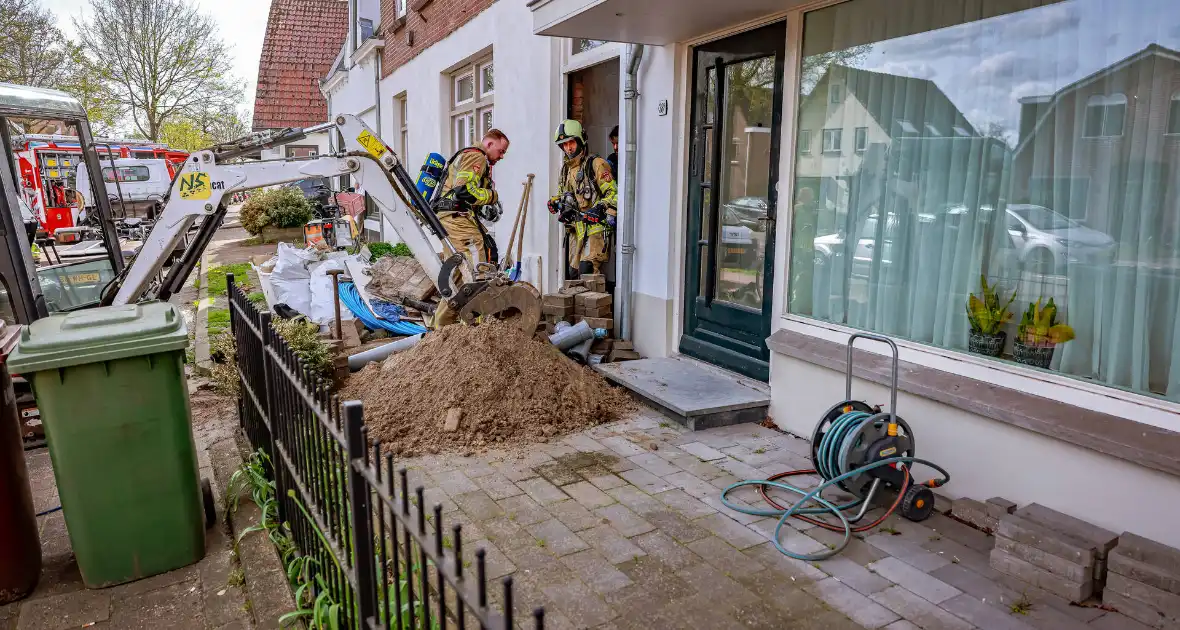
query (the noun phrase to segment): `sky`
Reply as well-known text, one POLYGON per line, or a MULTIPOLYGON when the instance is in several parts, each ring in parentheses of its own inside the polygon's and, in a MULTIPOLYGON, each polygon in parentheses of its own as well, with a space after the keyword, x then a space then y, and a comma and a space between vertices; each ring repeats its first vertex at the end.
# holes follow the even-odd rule
MULTIPOLYGON (((252 111, 259 62, 271 0, 192 0, 205 14, 212 14, 221 28, 221 37, 230 49, 233 58, 233 72, 236 78, 248 81, 243 104, 244 111, 252 111)), ((72 19, 83 15, 88 4, 85 0, 40 0, 41 4, 55 12, 61 19, 59 26, 71 37, 77 35, 72 19)))
POLYGON ((1180 12, 1176 10, 1177 0, 1068 0, 1034 9, 874 43, 866 56, 852 65, 861 68, 933 81, 980 131, 993 123, 1002 125, 1011 144, 1019 128, 1020 98, 1028 96, 1051 96, 1059 89, 1138 52, 1151 43, 1180 50, 1180 12))

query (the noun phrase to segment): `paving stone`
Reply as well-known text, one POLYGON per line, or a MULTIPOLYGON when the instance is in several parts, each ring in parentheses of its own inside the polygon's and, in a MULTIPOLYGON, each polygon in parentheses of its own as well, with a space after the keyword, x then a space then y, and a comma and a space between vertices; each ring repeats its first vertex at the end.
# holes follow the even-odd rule
POLYGON ((663 479, 642 468, 635 468, 619 473, 619 476, 635 486, 650 494, 655 494, 675 487, 672 482, 663 479))
POLYGON ((870 571, 863 566, 841 555, 826 560, 815 562, 815 566, 828 575, 848 585, 862 594, 869 595, 893 586, 892 582, 870 571))
POLYGON ((202 595, 198 580, 194 580, 112 601, 110 619, 111 627, 130 630, 147 630, 166 627, 202 627, 204 623, 202 612, 202 595))
POLYGON ((463 494, 479 490, 478 486, 460 470, 450 470, 446 471, 435 472, 431 475, 435 480, 438 488, 448 495, 452 497, 459 494, 463 494))
POLYGON ((885 607, 923 630, 970 630, 975 627, 966 621, 940 608, 929 601, 900 586, 894 586, 886 590, 871 595, 872 600, 885 607))
POLYGON ((677 512, 665 509, 641 514, 643 518, 681 543, 688 543, 710 536, 709 532, 677 512))
POLYGON ((930 575, 952 586, 977 599, 996 605, 1001 605, 1005 602, 1015 601, 1020 596, 1004 585, 983 576, 978 573, 958 564, 951 564, 932 571, 930 575))
POLYGON ((1120 613, 1114 612, 1109 612, 1089 623, 1086 628, 1090 630, 1150 630, 1150 627, 1132 619, 1120 613))
POLYGON ((900 619, 899 620, 885 627, 885 630, 917 630, 920 628, 908 620, 900 619))
POLYGON ((831 577, 803 587, 805 591, 826 602, 831 606, 866 628, 881 628, 899 619, 898 615, 869 599, 848 586, 831 577))
POLYGON ((751 592, 725 572, 707 563, 698 563, 678 571, 677 575, 715 605, 723 606, 729 609, 724 612, 731 614, 735 610, 755 604, 759 601, 758 596, 751 592))
POLYGON ((1175 576, 1167 569, 1135 559, 1123 553, 1122 547, 1116 547, 1109 556, 1109 572, 1113 572, 1171 593, 1180 594, 1180 576, 1175 576))
POLYGON ((579 451, 600 451, 607 450, 607 447, 592 438, 584 433, 578 433, 564 437, 563 441, 579 451))
POLYGON ((544 452, 555 459, 565 457, 580 452, 566 443, 558 442, 550 442, 537 445, 544 452))
POLYGON ((1119 553, 1128 558, 1151 565, 1165 573, 1174 577, 1180 578, 1180 550, 1130 532, 1124 532, 1120 535, 1116 549, 1119 553))
POLYGON ((519 464, 504 462, 500 462, 492 465, 501 475, 513 482, 518 482, 538 477, 536 471, 529 467, 519 464))
POLYGON ((627 458, 639 467, 659 477, 676 473, 682 469, 670 463, 660 456, 653 453, 645 453, 627 458))
POLYGON ((993 532, 997 529, 1000 519, 992 515, 983 502, 968 498, 960 498, 953 501, 952 513, 954 517, 989 532, 993 532))
POLYGON ((655 529, 653 525, 639 516, 624 505, 618 503, 596 509, 592 512, 603 521, 616 529, 619 533, 628 538, 649 532, 655 529))
POLYGON ((663 478, 666 482, 683 489, 687 493, 692 496, 699 498, 718 494, 717 489, 707 482, 695 476, 688 472, 684 471, 668 475, 663 478))
POLYGON ((555 555, 560 556, 589 548, 587 544, 566 526, 556 519, 552 519, 528 526, 524 528, 537 539, 538 543, 555 555))
POLYGON ((721 449, 737 445, 737 441, 729 427, 718 427, 701 431, 689 432, 679 438, 675 442, 679 445, 695 442, 707 445, 715 449, 721 449))
POLYGON ((652 612, 653 604, 696 596, 695 590, 677 575, 675 571, 655 558, 644 556, 617 564, 616 568, 628 576, 635 586, 603 595, 604 599, 624 617, 637 616, 652 612))
POLYGON ((1048 572, 1008 553, 1000 549, 994 549, 990 556, 992 567, 1000 572, 1020 579, 1032 585, 1045 590, 1074 602, 1081 602, 1089 598, 1094 590, 1094 583, 1092 579, 1080 581, 1074 581, 1048 572))
POLYGON ((646 451, 625 438, 618 436, 612 436, 599 439, 598 441, 612 451, 621 456, 627 457, 644 454, 646 451))
POLYGON ((563 556, 560 561, 579 578, 598 593, 606 593, 630 586, 632 582, 630 578, 614 567, 599 551, 592 549, 563 556))
POLYGON ((729 473, 742 480, 751 480, 764 479, 766 476, 757 468, 744 463, 734 458, 726 456, 724 459, 715 460, 711 462, 716 467, 729 473))
POLYGON ((558 462, 552 462, 535 467, 536 472, 543 478, 556 486, 563 486, 583 481, 582 477, 573 468, 558 462))
POLYGON ((593 591, 580 581, 575 581, 543 587, 542 590, 546 597, 572 622, 578 627, 592 627, 610 621, 618 614, 609 606, 593 591))
POLYGON ((633 486, 627 485, 605 491, 620 503, 627 506, 638 514, 643 515, 653 512, 666 510, 666 506, 655 499, 650 495, 633 486))
POLYGON ((1119 613, 1151 628, 1160 629, 1169 627, 1167 619, 1158 611, 1143 603, 1112 591, 1103 594, 1103 602, 1108 608, 1112 608, 1119 613))
POLYGON ((704 562, 702 558, 684 546, 680 544, 663 532, 657 530, 630 539, 650 556, 660 561, 673 570, 678 570, 696 563, 704 562))
POLYGON ((518 484, 525 493, 539 504, 544 505, 570 498, 556 486, 541 477, 518 482, 518 484))
POLYGON ((580 481, 563 487, 565 493, 584 506, 589 509, 593 509, 606 506, 617 502, 614 498, 608 495, 587 481, 580 481))
POLYGON ((763 543, 765 538, 739 523, 721 514, 717 513, 697 519, 693 522, 733 545, 736 549, 741 550, 763 543))
POLYGON ((523 491, 518 486, 505 476, 496 471, 495 473, 474 478, 474 482, 494 500, 499 500, 523 494, 523 491))
POLYGON ((89 623, 103 622, 110 618, 111 610, 111 596, 102 590, 85 590, 28 600, 20 604, 20 615, 17 630, 59 630, 82 627, 89 623))
POLYGON ((713 487, 723 491, 731 486, 745 480, 737 477, 729 473, 722 473, 721 476, 712 478, 707 480, 713 487))
POLYGON ((1059 557, 1046 552, 1001 536, 997 536, 995 548, 1051 573, 1071 581, 1078 582, 1093 580, 1094 576, 1093 566, 1084 566, 1059 557))
POLYGON ((944 535, 937 538, 921 543, 921 547, 941 556, 971 569, 987 577, 998 575, 990 566, 990 560, 987 554, 968 547, 944 535))
POLYGON ((738 575, 740 571, 755 571, 762 570, 765 566, 752 556, 745 555, 723 540, 714 536, 710 536, 687 544, 688 548, 714 567, 731 575, 738 575))
POLYGON ((679 488, 675 488, 652 496, 656 499, 676 510, 688 518, 693 519, 711 514, 718 511, 698 499, 689 495, 679 488))
POLYGON ((950 560, 926 550, 916 543, 888 534, 874 534, 865 539, 868 543, 897 558, 914 566, 923 571, 929 572, 951 563, 950 560))
POLYGON ((470 567, 465 565, 465 569, 469 574, 474 574, 476 563, 476 551, 482 548, 485 553, 485 568, 487 579, 494 580, 514 572, 518 569, 499 548, 490 540, 477 540, 469 543, 464 543, 463 550, 464 562, 469 563, 470 567))
POLYGON ((595 486, 604 491, 628 485, 628 482, 613 473, 608 474, 589 477, 587 480, 595 486))
MULTIPOLYGON (((440 487, 429 487, 424 489, 423 499, 429 515, 434 505, 442 505, 442 514, 449 514, 459 509, 457 505, 440 487)), ((477 486, 472 485, 472 491, 478 490, 477 486)), ((457 488, 462 486, 456 485, 457 488)))
MULTIPOLYGON (((498 545, 505 555, 517 568, 519 572, 523 571, 530 575, 536 576, 539 571, 541 575, 552 574, 554 567, 559 567, 562 571, 566 571, 565 567, 559 562, 557 557, 547 547, 541 547, 535 544, 535 539, 529 542, 512 546, 498 545)), ((528 537, 527 532, 524 537, 528 537)))
POLYGON ((805 562, 782 554, 773 544, 768 542, 748 549, 741 553, 749 559, 757 561, 759 566, 763 566, 783 576, 793 584, 800 587, 808 583, 824 579, 829 576, 815 566, 819 563, 805 562))
POLYGON ((527 526, 550 518, 550 514, 528 495, 520 495, 497 501, 498 505, 504 510, 507 519, 520 526, 527 526))
MULTIPOLYGON (((701 504, 723 514, 729 518, 738 522, 744 525, 749 525, 765 519, 766 517, 748 513, 737 510, 726 505, 721 501, 719 493, 718 495, 708 495, 699 499, 695 499, 701 504)), ((742 500, 737 498, 731 493, 728 498, 729 502, 736 506, 750 507, 748 503, 742 500)), ((759 507, 764 510, 764 505, 759 507)))
POLYGON ((1172 594, 1148 585, 1127 578, 1116 573, 1108 575, 1105 592, 1114 592, 1124 597, 1136 600, 1161 613, 1170 623, 1174 623, 1180 626, 1180 595, 1172 594))
MULTIPOLYGON (((751 523, 746 524, 747 527, 767 540, 775 540, 775 531, 778 525, 779 519, 767 517, 758 520, 751 523)), ((784 528, 789 532, 793 532, 794 530, 788 527, 784 528)))
POLYGON ((825 603, 802 589, 813 581, 808 579, 801 579, 794 581, 778 572, 770 569, 755 571, 745 571, 739 574, 734 574, 734 578, 752 593, 787 616, 789 623, 769 627, 780 628, 796 628, 808 621, 817 619, 832 609, 825 603))
POLYGON ((533 543, 523 525, 511 520, 506 516, 481 523, 481 530, 485 537, 494 542, 502 549, 521 546, 527 546, 533 543))
POLYGON ((1084 567, 1093 567, 1096 560, 1096 547, 1068 533, 1056 531, 1042 524, 1025 518, 1019 513, 1003 518, 996 535, 1022 544, 1084 567))
POLYGON ((582 505, 574 500, 567 500, 551 504, 545 508, 552 515, 574 532, 581 531, 601 524, 601 519, 595 515, 582 505))
POLYGON ((965 593, 941 603, 942 608, 978 627, 987 630, 1031 630, 1033 627, 1010 612, 1001 610, 965 593))
POLYGON ((700 442, 692 442, 680 445, 680 448, 686 452, 691 454, 704 461, 709 461, 723 459, 729 457, 720 451, 700 442))
POLYGON ((684 453, 675 456, 671 458, 671 462, 680 468, 705 481, 710 481, 727 474, 724 470, 715 466, 708 462, 703 461, 690 454, 684 453))
POLYGON ((1034 503, 1015 511, 1016 515, 1045 526, 1054 531, 1069 535, 1085 541, 1095 547, 1098 558, 1104 560, 1107 554, 1118 542, 1118 535, 1110 531, 1069 515, 1048 508, 1038 504, 1034 503))
POLYGON ((929 527, 941 535, 982 553, 989 553, 994 545, 994 539, 988 534, 943 515, 937 513, 928 518, 925 522, 929 527))
POLYGON ((889 557, 869 565, 869 568, 881 576, 899 585, 934 604, 937 604, 960 594, 960 590, 896 558, 889 557))
POLYGON ((614 458, 615 456, 610 454, 599 452, 589 452, 575 451, 566 455, 557 458, 555 462, 580 474, 581 470, 595 466, 602 466, 604 458, 614 458))
POLYGON ((454 499, 464 513, 474 521, 480 522, 492 519, 504 515, 504 510, 485 492, 480 490, 463 494, 455 495, 454 499))
POLYGON ((992 516, 998 519, 1002 518, 1007 515, 1012 513, 1018 508, 1016 503, 1001 497, 993 497, 985 501, 985 507, 992 516))
POLYGON ((584 541, 599 551, 607 560, 613 564, 623 563, 636 557, 646 555, 646 553, 612 527, 608 525, 600 525, 583 531, 579 534, 584 541))

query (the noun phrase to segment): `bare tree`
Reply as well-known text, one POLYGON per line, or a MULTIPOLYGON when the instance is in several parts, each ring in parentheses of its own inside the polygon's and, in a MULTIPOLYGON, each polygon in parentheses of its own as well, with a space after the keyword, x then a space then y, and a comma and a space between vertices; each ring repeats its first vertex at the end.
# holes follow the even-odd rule
POLYGON ((229 50, 217 33, 215 21, 184 0, 90 0, 88 19, 74 21, 82 40, 82 46, 116 101, 128 112, 136 128, 149 140, 158 141, 162 126, 172 118, 196 115, 208 108, 235 104, 241 99, 242 85, 228 78, 231 65, 229 50))
POLYGON ((855 67, 856 64, 863 62, 871 51, 871 45, 864 44, 848 48, 820 53, 804 57, 802 64, 801 81, 803 94, 810 94, 811 91, 831 66, 836 65, 855 67))

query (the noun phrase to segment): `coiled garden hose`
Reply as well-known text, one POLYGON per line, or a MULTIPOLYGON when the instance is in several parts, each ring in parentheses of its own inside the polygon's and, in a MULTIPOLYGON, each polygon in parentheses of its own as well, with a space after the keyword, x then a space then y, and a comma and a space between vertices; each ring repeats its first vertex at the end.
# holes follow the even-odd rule
POLYGON ((816 451, 816 469, 791 471, 777 474, 765 480, 746 480, 728 486, 721 494, 721 502, 732 510, 755 516, 779 517, 772 541, 778 550, 789 557, 806 561, 823 560, 839 554, 849 543, 852 533, 869 530, 885 520, 897 509, 911 481, 909 466, 915 463, 927 465, 940 473, 942 478, 929 480, 924 485, 937 488, 948 482, 951 476, 944 468, 927 460, 906 456, 884 459, 849 470, 842 465, 855 442, 859 429, 874 415, 859 411, 852 411, 839 416, 821 438, 816 451), (820 496, 824 490, 850 478, 886 465, 899 465, 904 473, 905 482, 892 506, 879 518, 870 524, 854 528, 843 512, 859 506, 867 499, 863 498, 838 506, 820 496), (832 531, 843 532, 844 539, 833 548, 812 554, 795 553, 784 548, 780 540, 781 528, 792 516, 832 531), (745 486, 755 486, 772 509, 765 509, 735 504, 727 500, 730 492, 745 486), (776 480, 791 476, 818 473, 825 480, 817 487, 809 491, 776 480), (778 488, 802 496, 787 508, 769 498, 766 488, 778 488), (839 525, 808 517, 807 515, 834 514, 839 520, 839 525), (803 507, 812 502, 820 507, 803 507))

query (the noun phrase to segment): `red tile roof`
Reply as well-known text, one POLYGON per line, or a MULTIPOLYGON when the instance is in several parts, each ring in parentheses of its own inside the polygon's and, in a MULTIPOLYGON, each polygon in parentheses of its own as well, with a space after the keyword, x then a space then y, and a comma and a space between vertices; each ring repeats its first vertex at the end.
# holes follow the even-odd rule
POLYGON ((305 127, 326 122, 328 113, 326 101, 319 90, 318 81, 327 74, 346 40, 348 28, 348 2, 344 0, 272 0, 259 67, 253 121, 254 130, 293 127, 305 127))

